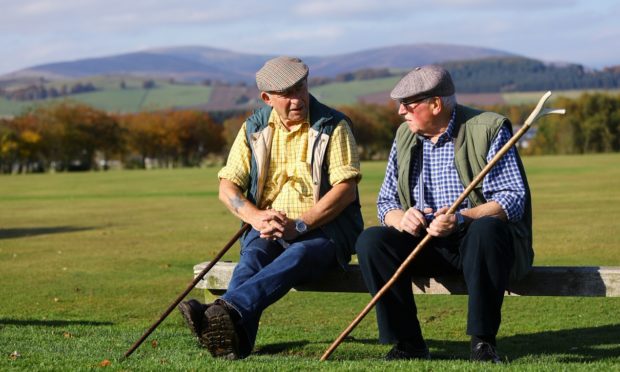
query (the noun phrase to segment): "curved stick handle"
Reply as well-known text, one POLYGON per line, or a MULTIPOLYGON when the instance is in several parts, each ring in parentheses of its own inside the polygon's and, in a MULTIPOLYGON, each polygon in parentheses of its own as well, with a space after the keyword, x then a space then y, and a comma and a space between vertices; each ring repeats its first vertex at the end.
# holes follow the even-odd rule
POLYGON ((530 127, 530 125, 541 117, 546 115, 553 114, 565 114, 565 109, 543 109, 543 107, 546 102, 551 95, 551 91, 547 91, 541 98, 537 104, 535 108, 525 121, 524 126, 530 127))

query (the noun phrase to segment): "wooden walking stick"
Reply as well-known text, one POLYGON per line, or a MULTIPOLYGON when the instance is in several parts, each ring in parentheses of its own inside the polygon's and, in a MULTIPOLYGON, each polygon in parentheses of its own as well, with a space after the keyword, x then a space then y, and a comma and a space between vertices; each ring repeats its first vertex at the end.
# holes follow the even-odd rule
POLYGON ((143 334, 141 338, 134 343, 124 354, 124 358, 129 357, 146 339, 185 297, 223 256, 230 248, 250 226, 248 223, 244 223, 240 229, 224 247, 194 279, 180 295, 173 301, 156 322, 152 324, 150 328, 143 334))
MULTIPOLYGON (((532 123, 542 116, 550 114, 565 114, 565 109, 543 109, 543 106, 552 93, 549 90, 539 101, 537 105, 518 132, 506 143, 461 194, 445 214, 453 214, 461 203, 467 198, 470 192, 479 184, 492 168, 526 132, 530 127, 532 123)), ((333 352, 344 339, 361 321, 385 293, 403 273, 407 267, 424 247, 433 238, 429 235, 426 235, 404 261, 394 274, 376 294, 363 310, 329 347, 322 356, 320 360, 325 361, 333 352)))

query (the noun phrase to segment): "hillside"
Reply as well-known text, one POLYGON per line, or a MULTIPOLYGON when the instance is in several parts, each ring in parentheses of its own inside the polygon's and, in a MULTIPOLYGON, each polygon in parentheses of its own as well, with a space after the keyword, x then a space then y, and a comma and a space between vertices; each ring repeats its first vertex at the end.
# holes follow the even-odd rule
MULTIPOLYGON (((1 80, 32 78, 58 79, 77 78, 99 75, 127 75, 163 79, 172 78, 183 81, 196 82, 207 80, 217 80, 228 83, 236 83, 240 82, 253 83, 255 74, 265 61, 274 56, 242 53, 207 47, 189 46, 152 49, 138 52, 98 58, 93 58, 40 65, 27 68, 0 77, 1 80)), ((371 68, 402 68, 407 69, 419 65, 438 62, 476 59, 490 57, 513 56, 513 54, 497 50, 474 47, 440 44, 412 44, 372 49, 351 53, 326 56, 301 56, 311 69, 313 76, 332 77, 342 73, 371 68)))
MULTIPOLYGON (((106 111, 123 113, 150 110, 190 108, 207 111, 246 111, 258 105, 258 93, 254 81, 255 71, 271 56, 246 54, 205 47, 154 48, 148 51, 37 66, 0 77, 0 116, 17 115, 32 106, 69 99, 83 102, 106 111)), ((304 57, 311 70, 309 81, 312 93, 327 104, 338 105, 362 102, 383 104, 389 101, 389 92, 402 75, 413 66, 436 62, 445 66, 453 75, 460 103, 477 105, 535 102, 539 96, 538 92, 548 90, 574 96, 585 90, 616 90, 620 88, 620 66, 613 66, 600 70, 589 70, 580 65, 567 63, 553 64, 487 49, 449 45, 415 44, 414 45, 389 47, 325 57, 304 57)))

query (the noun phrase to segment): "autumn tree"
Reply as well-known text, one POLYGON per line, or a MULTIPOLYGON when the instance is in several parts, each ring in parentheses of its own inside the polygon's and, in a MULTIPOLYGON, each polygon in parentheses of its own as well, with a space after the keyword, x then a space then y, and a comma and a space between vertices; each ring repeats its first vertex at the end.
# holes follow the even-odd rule
POLYGON ((12 134, 3 134, 8 139, 4 140, 5 147, 15 149, 17 156, 17 166, 24 171, 53 168, 59 170, 75 168, 91 169, 97 166, 94 162, 96 151, 102 152, 104 159, 122 150, 122 138, 120 126, 115 120, 104 112, 83 104, 71 102, 63 102, 59 104, 40 106, 30 110, 12 120, 5 126, 10 128, 12 134))
POLYGON ((216 124, 208 114, 197 111, 174 111, 143 112, 124 116, 120 119, 126 131, 126 138, 129 152, 139 155, 141 167, 146 167, 146 159, 156 160, 160 166, 171 167, 178 165, 183 166, 194 166, 199 165, 203 158, 209 153, 219 153, 224 146, 223 130, 221 125, 216 124))
POLYGON ((216 124, 208 114, 196 111, 175 111, 169 113, 167 120, 174 123, 177 139, 179 159, 183 166, 197 166, 208 153, 216 153, 221 151, 224 146, 223 129, 221 125, 216 124))
POLYGON ((11 121, 5 120, 0 120, 0 173, 9 173, 13 171, 13 166, 17 164, 19 160, 18 152, 19 146, 18 134, 14 129, 11 121))
POLYGON ((572 99, 560 97, 553 102, 553 107, 566 108, 566 115, 543 118, 537 125, 536 135, 526 153, 531 154, 564 154, 620 151, 620 95, 613 96, 606 94, 597 93, 595 94, 584 94, 577 99, 572 99))
POLYGON ((388 105, 382 105, 362 103, 349 106, 342 106, 338 108, 350 118, 352 122, 351 128, 356 140, 360 154, 361 159, 387 158, 396 130, 403 121, 403 119, 397 112, 397 108, 394 104, 388 105))
POLYGON ((148 112, 142 112, 134 114, 129 114, 124 116, 119 119, 125 131, 125 137, 127 145, 127 153, 132 154, 137 154, 140 160, 140 166, 145 169, 147 158, 155 158, 159 153, 160 137, 164 134, 160 131, 163 121, 161 116, 148 112))
POLYGON ((231 117, 226 119, 222 124, 223 130, 222 134, 225 144, 225 153, 231 148, 234 141, 243 123, 251 114, 250 112, 246 112, 231 117))

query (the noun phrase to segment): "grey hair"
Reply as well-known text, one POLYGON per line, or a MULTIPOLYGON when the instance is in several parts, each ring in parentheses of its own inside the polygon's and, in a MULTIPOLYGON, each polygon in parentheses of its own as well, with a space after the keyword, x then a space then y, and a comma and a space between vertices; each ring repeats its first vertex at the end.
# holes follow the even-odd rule
POLYGON ((452 94, 454 95, 440 97, 441 100, 444 107, 450 112, 455 109, 457 103, 456 96, 456 95, 452 94))

